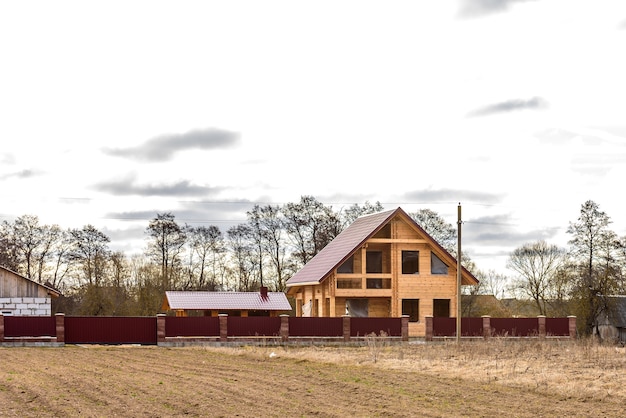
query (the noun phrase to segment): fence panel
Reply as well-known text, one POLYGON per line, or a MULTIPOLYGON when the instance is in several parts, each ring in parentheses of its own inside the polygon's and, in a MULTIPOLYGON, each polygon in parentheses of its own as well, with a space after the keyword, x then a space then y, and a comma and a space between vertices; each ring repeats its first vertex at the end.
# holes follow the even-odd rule
MULTIPOLYGON (((483 337, 483 318, 467 318, 461 318, 461 336, 479 337, 478 336, 483 337)), ((456 328, 454 333, 456 336, 456 328)))
POLYGON ((165 325, 166 337, 200 337, 219 336, 220 334, 219 317, 165 317, 165 325))
POLYGON ((569 318, 546 318, 546 336, 569 336, 569 318))
POLYGON ((538 336, 538 318, 491 318, 491 330, 493 335, 502 336, 519 337, 538 336))
POLYGON ((4 333, 6 337, 41 337, 45 336, 54 337, 56 336, 56 318, 48 316, 4 316, 4 333))
POLYGON ((227 324, 228 330, 228 336, 280 336, 281 318, 279 317, 230 317, 229 315, 227 324))
POLYGON ((289 336, 300 337, 306 336, 311 337, 339 337, 343 336, 343 318, 339 317, 289 317, 289 336))
POLYGON ((442 317, 433 317, 433 336, 456 336, 456 318, 442 317))
POLYGON ((364 317, 352 317, 350 320, 350 332, 351 336, 364 336, 368 334, 374 333, 378 335, 383 331, 389 336, 402 336, 402 327, 401 318, 386 318, 364 317))
POLYGON ((157 345, 156 324, 156 317, 69 317, 65 316, 65 342, 69 344, 134 344, 157 345))

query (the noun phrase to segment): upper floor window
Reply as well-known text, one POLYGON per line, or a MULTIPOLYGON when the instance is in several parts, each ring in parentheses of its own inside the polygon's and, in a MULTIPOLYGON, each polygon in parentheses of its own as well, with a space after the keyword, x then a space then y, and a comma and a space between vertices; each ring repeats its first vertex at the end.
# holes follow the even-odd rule
POLYGON ((440 274, 447 275, 448 273, 448 265, 443 262, 439 257, 432 252, 431 253, 431 274, 440 274))
POLYGON ((402 251, 402 274, 419 274, 419 265, 418 261, 419 257, 419 251, 402 251))
POLYGON ((353 256, 350 256, 346 261, 337 268, 337 273, 341 273, 348 274, 353 273, 353 256))
POLYGON ((366 256, 366 273, 383 273, 383 258, 382 251, 367 251, 366 256))

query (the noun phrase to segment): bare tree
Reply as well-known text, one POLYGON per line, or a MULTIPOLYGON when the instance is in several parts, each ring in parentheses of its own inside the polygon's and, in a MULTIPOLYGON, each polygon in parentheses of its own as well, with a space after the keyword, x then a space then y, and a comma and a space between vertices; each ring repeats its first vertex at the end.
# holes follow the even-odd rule
POLYGON ((169 213, 158 214, 155 218, 151 220, 146 230, 150 238, 146 254, 161 266, 161 290, 171 290, 175 281, 176 273, 176 269, 180 264, 180 255, 186 240, 186 235, 184 229, 176 222, 174 214, 169 213))
POLYGON ((223 284, 223 280, 218 280, 218 275, 220 271, 220 260, 225 251, 224 239, 221 232, 217 226, 212 225, 210 226, 187 227, 187 231, 188 241, 190 249, 190 257, 194 255, 197 257, 197 267, 198 275, 196 288, 204 290, 213 290, 218 287, 218 281, 223 284), (207 269, 209 270, 207 275, 207 269))
POLYGON ((297 260, 299 266, 304 265, 320 251, 341 232, 342 228, 341 221, 339 217, 331 208, 324 205, 311 196, 302 196, 299 203, 288 203, 281 208, 285 218, 285 228, 288 234, 288 238, 293 245, 295 249, 292 253, 292 257, 297 260))
POLYGON ((599 209, 599 205, 592 201, 586 201, 581 207, 580 215, 577 222, 571 222, 567 231, 573 236, 569 242, 571 246, 571 254, 576 263, 576 268, 579 274, 575 276, 575 282, 572 296, 578 303, 578 316, 583 320, 585 332, 591 335, 601 314, 608 314, 608 307, 606 303, 606 296, 611 295, 618 287, 614 273, 606 268, 606 260, 610 258, 609 253, 617 247, 615 243, 615 235, 608 228, 611 222, 609 216, 599 209))
POLYGON ((72 238, 72 244, 71 257, 81 268, 85 281, 90 285, 97 287, 101 285, 105 279, 106 265, 110 252, 108 245, 110 241, 109 237, 91 225, 87 225, 80 229, 73 229, 69 231, 72 238))
POLYGON ((258 289, 259 282, 257 281, 256 276, 258 266, 255 253, 253 249, 253 243, 250 239, 252 233, 248 224, 241 224, 230 228, 227 230, 228 245, 231 256, 231 261, 233 265, 232 269, 235 276, 235 289, 239 291, 250 291, 258 289))
POLYGON ((553 288, 553 283, 561 265, 563 260, 563 251, 555 245, 551 245, 542 240, 534 243, 526 244, 516 249, 511 253, 507 262, 507 268, 511 269, 519 275, 515 283, 515 287, 534 301, 540 315, 547 315, 547 305, 554 295, 553 288))

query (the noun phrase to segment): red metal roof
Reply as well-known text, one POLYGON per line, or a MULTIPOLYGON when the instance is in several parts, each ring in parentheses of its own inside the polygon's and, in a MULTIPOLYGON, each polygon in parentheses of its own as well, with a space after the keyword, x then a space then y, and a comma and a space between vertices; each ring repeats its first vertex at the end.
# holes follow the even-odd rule
POLYGON ((300 270, 287 281, 287 286, 307 284, 317 284, 351 255, 370 237, 386 224, 387 222, 400 208, 397 209, 364 216, 358 218, 332 241, 328 244, 316 255, 300 270))
MULTIPOLYGON (((399 207, 395 209, 374 214, 360 217, 344 230, 301 269, 292 276, 287 282, 287 287, 320 284, 327 276, 381 229, 395 216, 400 215, 408 222, 414 226, 424 238, 428 240, 451 262, 456 263, 456 259, 438 243, 405 212, 399 207)), ((471 272, 462 267, 462 271, 470 283, 479 283, 471 272)))
POLYGON ((259 310, 282 311, 289 311, 292 309, 284 293, 280 292, 268 292, 266 298, 262 297, 259 292, 219 292, 197 291, 166 291, 165 295, 169 308, 173 310, 259 310))

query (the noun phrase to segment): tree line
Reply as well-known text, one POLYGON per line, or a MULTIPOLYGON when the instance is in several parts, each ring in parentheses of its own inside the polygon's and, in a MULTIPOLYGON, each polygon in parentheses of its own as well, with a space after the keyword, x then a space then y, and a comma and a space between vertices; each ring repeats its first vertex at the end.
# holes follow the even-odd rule
MULTIPOLYGON (((193 226, 179 223, 171 212, 157 213, 146 226, 146 245, 142 254, 129 255, 109 250, 110 238, 90 224, 80 229, 63 229, 57 225, 42 225, 36 215, 24 215, 11 222, 5 221, 0 225, 0 264, 33 280, 60 290, 63 295, 56 303, 55 311, 84 315, 153 315, 159 311, 165 290, 209 290, 256 291, 263 285, 274 291, 284 291, 288 279, 358 217, 385 210, 379 202, 359 204, 336 210, 310 196, 302 196, 299 202, 281 205, 255 205, 246 213, 247 221, 231 227, 224 233, 216 226, 193 226)), ((473 296, 506 294, 532 303, 535 314, 550 316, 577 315, 582 333, 591 333, 598 324, 598 317, 615 309, 609 296, 626 293, 626 236, 620 237, 610 229, 611 219, 594 201, 588 201, 581 205, 579 219, 569 223, 567 231, 570 236, 567 249, 540 240, 524 244, 509 254, 506 267, 515 274, 509 277, 494 271, 480 271, 466 253, 461 256, 463 265, 480 280, 480 284, 465 289, 467 297, 462 309, 465 317, 486 314, 507 315, 502 311, 495 311, 475 303, 473 296)), ((457 229, 429 208, 408 214, 456 258, 457 229)))
POLYGON ((64 295, 53 303, 55 311, 80 315, 153 315, 160 311, 165 290, 206 290, 257 291, 262 285, 273 291, 285 291, 287 279, 298 270, 359 216, 378 212, 384 209, 380 202, 359 204, 336 210, 310 196, 302 196, 299 202, 280 205, 255 205, 246 213, 247 221, 232 227, 223 233, 216 225, 196 226, 179 223, 172 212, 158 213, 145 228, 146 246, 142 253, 129 255, 110 249, 110 237, 90 224, 78 229, 64 229, 57 225, 42 225, 36 215, 23 215, 10 222, 5 220, 0 226, 0 264, 28 278, 59 290, 64 295))

